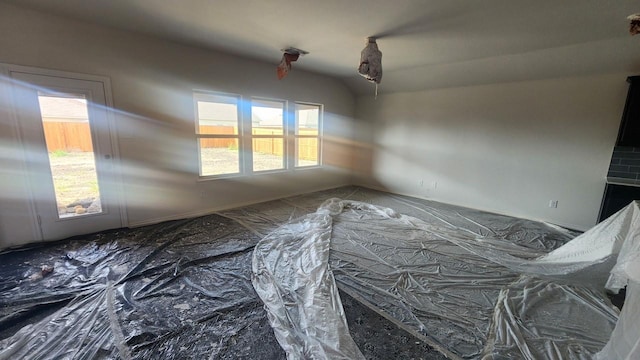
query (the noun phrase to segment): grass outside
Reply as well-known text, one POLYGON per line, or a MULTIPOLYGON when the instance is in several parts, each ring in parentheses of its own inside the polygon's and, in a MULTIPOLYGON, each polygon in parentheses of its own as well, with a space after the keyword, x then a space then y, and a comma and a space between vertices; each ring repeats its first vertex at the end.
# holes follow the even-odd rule
MULTIPOLYGON (((98 198, 99 194, 99 188, 95 170, 95 160, 92 152, 68 152, 57 150, 49 153, 49 157, 58 206, 65 207, 81 200, 98 198)), ((204 174, 221 174, 238 172, 238 151, 234 149, 220 148, 204 148, 201 157, 204 174)), ((254 153, 254 171, 277 169, 282 169, 283 158, 272 154, 254 153)), ((315 165, 315 161, 300 160, 299 166, 306 166, 315 165)))
MULTIPOLYGON (((239 172, 238 150, 233 148, 202 148, 201 156, 202 168, 202 174, 207 175, 231 174, 239 172)), ((283 168, 283 157, 277 155, 254 152, 253 155, 254 162, 253 167, 254 171, 274 170, 283 168)), ((315 161, 299 160, 299 166, 312 166, 317 164, 315 161)))
POLYGON ((66 152, 59 150, 49 153, 51 169, 54 181, 57 203, 59 207, 66 207, 71 204, 80 200, 97 198, 99 194, 99 189, 95 169, 95 164, 94 157, 92 152, 66 152))

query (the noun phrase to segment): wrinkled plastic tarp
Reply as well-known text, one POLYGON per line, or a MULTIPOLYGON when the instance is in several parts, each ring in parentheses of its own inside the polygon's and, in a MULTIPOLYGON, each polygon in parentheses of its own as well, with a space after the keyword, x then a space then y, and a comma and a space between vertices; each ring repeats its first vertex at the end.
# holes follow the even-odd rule
MULTIPOLYGON (((322 193, 314 193, 229 211, 226 217, 215 215, 158 224, 135 229, 121 229, 80 236, 57 242, 32 245, 0 252, 0 359, 239 359, 282 359, 286 356, 275 337, 262 302, 251 285, 251 260, 254 246, 264 235, 250 226, 263 224, 262 230, 273 228, 290 220, 313 212, 327 197, 365 192, 349 187, 322 193), (234 220, 231 215, 243 215, 234 220)), ((350 297, 343 295, 346 316, 355 326, 350 327, 351 334, 367 358, 383 359, 427 357, 437 359, 443 358, 431 348, 350 297)))
MULTIPOLYGON (((327 274, 316 278, 332 288, 331 274, 339 288, 415 336, 434 345, 451 358, 510 355, 526 342, 533 353, 579 354, 586 358, 607 342, 605 335, 615 324, 615 314, 599 286, 586 286, 591 282, 585 274, 600 273, 601 267, 616 264, 618 276, 608 284, 613 288, 628 283, 628 298, 610 341, 600 358, 637 358, 637 321, 639 310, 637 277, 637 242, 625 240, 637 236, 637 208, 609 222, 614 230, 601 229, 602 234, 618 234, 600 251, 579 254, 567 245, 545 258, 538 258, 570 241, 577 234, 542 223, 354 187, 345 187, 229 210, 216 215, 155 225, 150 227, 104 232, 62 242, 0 253, 0 359, 65 358, 139 359, 158 358, 284 358, 261 302, 251 285, 251 259, 253 246, 260 240, 284 224, 314 213, 323 201, 334 196, 396 210, 381 212, 370 206, 342 206, 340 214, 329 215, 331 232, 327 274), (557 299, 558 310, 565 301, 571 301, 576 310, 567 313, 565 324, 576 324, 570 329, 549 326, 539 314, 545 314, 550 303, 531 299, 557 299), (475 246, 484 241, 486 247, 512 255, 514 269, 484 257, 485 246, 475 246), (552 270, 543 276, 522 274, 533 262, 563 263, 544 267, 552 270), (561 274, 576 255, 583 256, 569 278, 561 274), (412 217, 432 226, 430 232, 414 228, 417 223, 412 217), (575 341, 552 341, 573 331, 575 341), (572 319, 584 313, 588 307, 587 324, 572 319), (436 235, 449 232, 458 244, 436 235), (603 253, 620 251, 599 263, 603 253)), ((346 337, 340 336, 340 350, 345 354, 354 350, 346 337)), ((355 339, 367 338, 355 325, 350 330, 355 339)), ((288 234, 291 246, 302 232, 288 234)), ((341 319, 339 300, 334 299, 334 310, 341 319)), ((317 314, 304 313, 305 318, 313 322, 317 314)), ((334 295, 324 289, 317 298, 334 295)), ((358 343, 365 354, 372 347, 358 343)), ((596 282, 606 283, 606 276, 599 276, 596 282)), ((295 306, 287 301, 287 311, 295 306)), ((337 319, 332 312, 326 319, 337 319)))
MULTIPOLYGON (((552 228, 526 231, 528 224, 513 233, 511 227, 501 227, 505 219, 498 215, 471 216, 475 211, 433 206, 428 203, 389 196, 378 202, 390 202, 421 216, 424 220, 400 214, 392 209, 353 201, 332 200, 321 206, 316 214, 302 218, 277 230, 274 234, 295 233, 294 228, 315 229, 314 240, 328 242, 314 246, 331 248, 330 256, 324 267, 315 265, 313 271, 334 273, 338 286, 415 334, 421 335, 435 347, 453 358, 591 358, 610 340, 616 344, 606 347, 637 347, 637 329, 624 329, 628 338, 615 336, 627 319, 637 318, 638 310, 633 301, 626 305, 613 337, 611 335, 619 315, 604 293, 604 285, 607 280, 618 288, 634 278, 629 276, 631 260, 637 259, 636 221, 638 207, 635 203, 600 225, 550 254, 544 255, 572 236, 552 228)), ((280 287, 285 274, 287 284, 295 283, 298 289, 305 285, 314 288, 318 282, 295 282, 314 276, 299 268, 304 262, 285 264, 280 257, 308 260, 312 255, 307 246, 297 248, 292 238, 305 242, 309 234, 297 233, 281 244, 279 236, 269 236, 259 243, 254 256, 254 285, 271 311, 270 323, 278 322, 278 314, 296 322, 299 318, 288 313, 286 308, 305 308, 306 297, 288 298, 289 303, 274 297, 271 286, 280 287), (267 269, 277 275, 271 278, 262 276, 267 269)), ((332 340, 306 329, 300 335, 290 339, 278 338, 284 346, 308 347, 310 342, 332 344, 332 340)), ((333 296, 337 290, 322 282, 322 292, 328 294, 324 306, 316 301, 309 308, 317 314, 304 314, 308 319, 336 311, 333 296)), ((253 224, 268 230, 270 223, 253 219, 253 224)), ((251 215, 243 219, 250 223, 251 215)))
POLYGON ((328 266, 331 222, 329 206, 324 206, 320 211, 305 217, 300 221, 283 227, 268 235, 255 247, 253 261, 253 285, 264 302, 269 313, 269 319, 278 341, 287 354, 289 360, 302 359, 365 359, 351 338, 339 295, 331 271, 328 266))
POLYGON ((255 359, 271 359, 285 356, 274 337, 262 304, 250 283, 252 250, 259 238, 232 220, 214 215, 195 219, 176 221, 135 229, 124 229, 90 235, 79 239, 15 250, 0 254, 0 332, 18 326, 10 336, 0 341, 0 359, 175 359, 179 358, 216 359, 250 358, 255 359), (40 274, 42 265, 52 266, 53 272, 40 274))

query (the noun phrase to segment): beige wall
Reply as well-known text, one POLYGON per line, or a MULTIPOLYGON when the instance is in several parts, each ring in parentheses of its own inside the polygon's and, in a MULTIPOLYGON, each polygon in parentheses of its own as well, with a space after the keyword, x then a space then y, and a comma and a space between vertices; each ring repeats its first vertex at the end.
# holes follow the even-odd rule
POLYGON ((596 223, 608 168, 626 96, 626 74, 607 75, 479 86, 385 95, 375 100, 368 96, 359 97, 357 109, 359 123, 372 123, 372 133, 363 135, 361 143, 370 145, 370 155, 364 150, 358 154, 361 161, 359 182, 397 192, 490 211, 546 221, 578 229, 586 229, 596 223), (558 200, 558 209, 548 208, 548 201, 558 200))
MULTIPOLYGON (((355 99, 349 90, 336 79, 294 69, 283 81, 276 79, 277 52, 273 64, 245 60, 228 54, 218 53, 28 10, 0 3, 0 62, 74 72, 106 76, 111 79, 114 102, 118 112, 116 121, 120 155, 123 164, 124 190, 129 222, 134 225, 205 212, 350 183, 351 152, 355 99), (230 92, 248 97, 255 96, 325 104, 325 146, 323 155, 328 168, 215 181, 197 182, 196 143, 194 137, 192 93, 194 89, 230 92)), ((29 222, 20 151, 13 135, 15 128, 9 117, 3 114, 1 146, 12 153, 1 158, 2 176, 0 194, 13 194, 3 198, 0 216, 0 248, 31 241, 33 237, 29 222)))
MULTIPOLYGON (((374 100, 370 95, 358 97, 356 110, 354 97, 338 80, 294 69, 284 81, 275 79, 275 64, 257 62, 36 12, 0 3, 0 62, 107 76, 111 79, 117 115, 117 129, 129 221, 134 225, 191 215, 352 182, 351 169, 355 169, 359 183, 396 192, 584 229, 595 223, 604 186, 604 181, 626 95, 625 74, 619 74, 502 84, 383 95, 374 100), (325 161, 334 166, 324 169, 204 182, 198 182, 191 93, 192 89, 217 90, 253 96, 325 103, 325 161), (550 199, 560 201, 557 210, 547 207, 550 199)), ((31 241, 34 231, 28 216, 23 161, 13 125, 3 103, 0 109, 0 203, 0 248, 31 241)))

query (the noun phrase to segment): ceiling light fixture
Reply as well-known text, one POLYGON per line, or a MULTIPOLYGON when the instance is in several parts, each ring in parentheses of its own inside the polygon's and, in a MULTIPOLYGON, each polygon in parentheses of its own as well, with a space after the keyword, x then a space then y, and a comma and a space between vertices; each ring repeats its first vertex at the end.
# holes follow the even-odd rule
POLYGON ((366 46, 361 52, 361 58, 358 70, 359 74, 366 78, 367 80, 376 84, 376 98, 377 96, 377 88, 381 81, 382 75, 382 66, 381 62, 382 54, 377 45, 376 38, 374 37, 368 37, 366 40, 366 46))
POLYGON ((630 22, 630 26, 629 31, 631 35, 633 35, 640 34, 640 13, 639 13, 628 16, 627 18, 630 22))
POLYGON ((280 80, 284 78, 288 73, 292 67, 291 63, 297 61, 299 57, 305 55, 309 54, 309 52, 296 48, 292 47, 288 47, 280 50, 284 53, 280 63, 277 67, 277 75, 280 80))

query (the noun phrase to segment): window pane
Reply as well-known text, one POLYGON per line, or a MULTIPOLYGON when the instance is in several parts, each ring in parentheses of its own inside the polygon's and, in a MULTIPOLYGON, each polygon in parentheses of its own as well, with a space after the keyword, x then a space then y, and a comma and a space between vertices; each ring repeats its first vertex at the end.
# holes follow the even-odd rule
POLYGON ((259 171, 284 169, 284 143, 283 138, 253 138, 253 171, 259 171))
POLYGON ((284 123, 283 119, 284 109, 284 103, 279 101, 257 100, 252 100, 252 133, 255 135, 284 135, 284 123))
POLYGON ((213 134, 217 135, 226 134, 238 135, 238 99, 234 97, 220 96, 207 96, 207 100, 197 100, 197 116, 198 124, 197 133, 202 134, 213 134))
POLYGON ((314 166, 319 165, 319 157, 318 138, 296 138, 296 166, 300 167, 307 166, 314 166))
POLYGON ((38 96, 45 137, 58 211, 59 218, 63 218, 98 213, 102 212, 94 152, 92 141, 88 112, 87 101, 84 95, 54 96, 41 94, 38 96))
POLYGON ((318 135, 319 123, 320 110, 320 106, 316 105, 302 104, 296 104, 296 134, 301 135, 318 135))
POLYGON ((200 176, 207 176, 239 173, 239 161, 238 138, 223 138, 203 139, 199 139, 200 163, 200 176))

